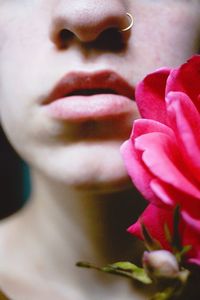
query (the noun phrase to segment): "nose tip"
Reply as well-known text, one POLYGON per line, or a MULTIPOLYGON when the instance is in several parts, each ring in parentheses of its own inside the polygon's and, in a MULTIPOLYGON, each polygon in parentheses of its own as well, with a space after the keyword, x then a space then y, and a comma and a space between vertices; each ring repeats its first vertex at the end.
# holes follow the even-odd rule
POLYGON ((91 42, 97 39, 100 34, 108 29, 113 28, 119 29, 123 28, 127 26, 126 11, 123 5, 122 1, 110 0, 108 1, 102 0, 100 1, 74 1, 70 8, 62 6, 56 7, 53 18, 52 23, 52 29, 51 36, 56 37, 62 32, 68 33, 68 36, 74 35, 79 41, 84 42, 91 42))

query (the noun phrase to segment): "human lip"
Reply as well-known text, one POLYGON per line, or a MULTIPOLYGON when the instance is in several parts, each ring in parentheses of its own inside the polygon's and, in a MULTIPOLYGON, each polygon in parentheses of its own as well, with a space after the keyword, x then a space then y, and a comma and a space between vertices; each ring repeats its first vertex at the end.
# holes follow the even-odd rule
POLYGON ((73 72, 69 73, 61 79, 44 102, 43 105, 47 113, 52 117, 59 120, 74 121, 82 121, 115 118, 123 114, 127 115, 133 110, 134 88, 124 79, 115 72, 107 71, 100 71, 95 73, 81 72, 73 72))

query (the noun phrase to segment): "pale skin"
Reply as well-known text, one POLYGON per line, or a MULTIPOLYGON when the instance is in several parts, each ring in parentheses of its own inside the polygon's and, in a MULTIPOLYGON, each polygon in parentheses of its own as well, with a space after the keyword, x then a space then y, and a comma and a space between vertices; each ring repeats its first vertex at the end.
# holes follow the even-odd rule
POLYGON ((86 71, 111 70, 116 72, 133 86, 148 73, 162 66, 175 67, 182 63, 188 58, 199 51, 200 29, 200 0, 108 0, 72 0, 32 0, 24 1, 0 0, 0 116, 1 124, 13 147, 30 164, 32 179, 32 192, 28 204, 21 211, 2 222, 0 228, 0 286, 10 298, 16 300, 55 299, 92 300, 109 299, 114 300, 147 299, 147 295, 129 281, 93 271, 80 269, 75 266, 76 261, 90 261, 99 265, 122 259, 137 259, 138 249, 126 232, 126 227, 136 218, 139 205, 136 200, 119 151, 120 145, 129 136, 132 120, 139 116, 135 103, 133 102, 131 115, 124 120, 119 119, 113 122, 95 121, 77 123, 61 122, 53 119, 43 113, 40 100, 45 97, 63 75, 71 71, 86 71), (125 12, 130 12, 134 17, 134 25, 130 32, 123 34, 125 45, 117 51, 104 45, 100 50, 96 42, 99 36, 111 27, 120 28, 126 27, 129 22, 125 12), (67 41, 67 46, 61 49, 59 45, 59 32, 63 29, 69 30, 74 38, 67 41), (116 222, 116 212, 121 204, 122 215, 116 222))

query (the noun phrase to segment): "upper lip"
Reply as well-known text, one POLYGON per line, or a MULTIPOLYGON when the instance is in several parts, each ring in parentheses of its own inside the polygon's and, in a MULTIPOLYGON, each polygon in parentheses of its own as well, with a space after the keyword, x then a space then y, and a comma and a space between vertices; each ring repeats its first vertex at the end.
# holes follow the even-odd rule
POLYGON ((105 70, 107 71, 99 71, 94 73, 86 72, 71 72, 67 74, 63 77, 61 79, 56 85, 50 93, 49 97, 45 100, 44 104, 50 103, 58 99, 74 95, 90 95, 100 93, 104 94, 107 93, 114 94, 118 94, 130 98, 132 101, 134 98, 134 87, 130 85, 127 81, 115 72, 105 70))

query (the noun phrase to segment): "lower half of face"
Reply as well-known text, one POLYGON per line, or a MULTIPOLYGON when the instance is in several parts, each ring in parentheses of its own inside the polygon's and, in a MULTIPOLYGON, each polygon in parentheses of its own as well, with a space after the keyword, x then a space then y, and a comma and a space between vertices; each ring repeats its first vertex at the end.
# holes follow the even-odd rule
POLYGON ((133 119, 139 117, 135 102, 132 101, 130 111, 119 114, 113 114, 96 119, 91 117, 87 120, 75 122, 55 119, 50 116, 46 107, 38 106, 26 108, 23 113, 11 107, 5 106, 5 112, 2 108, 1 122, 5 132, 10 142, 18 153, 34 170, 52 181, 58 182, 70 187, 77 188, 83 190, 92 190, 98 192, 106 192, 120 190, 130 187, 130 180, 125 169, 120 152, 120 147, 123 141, 129 137, 131 131, 133 119), (6 113, 8 108, 9 114, 6 113))

